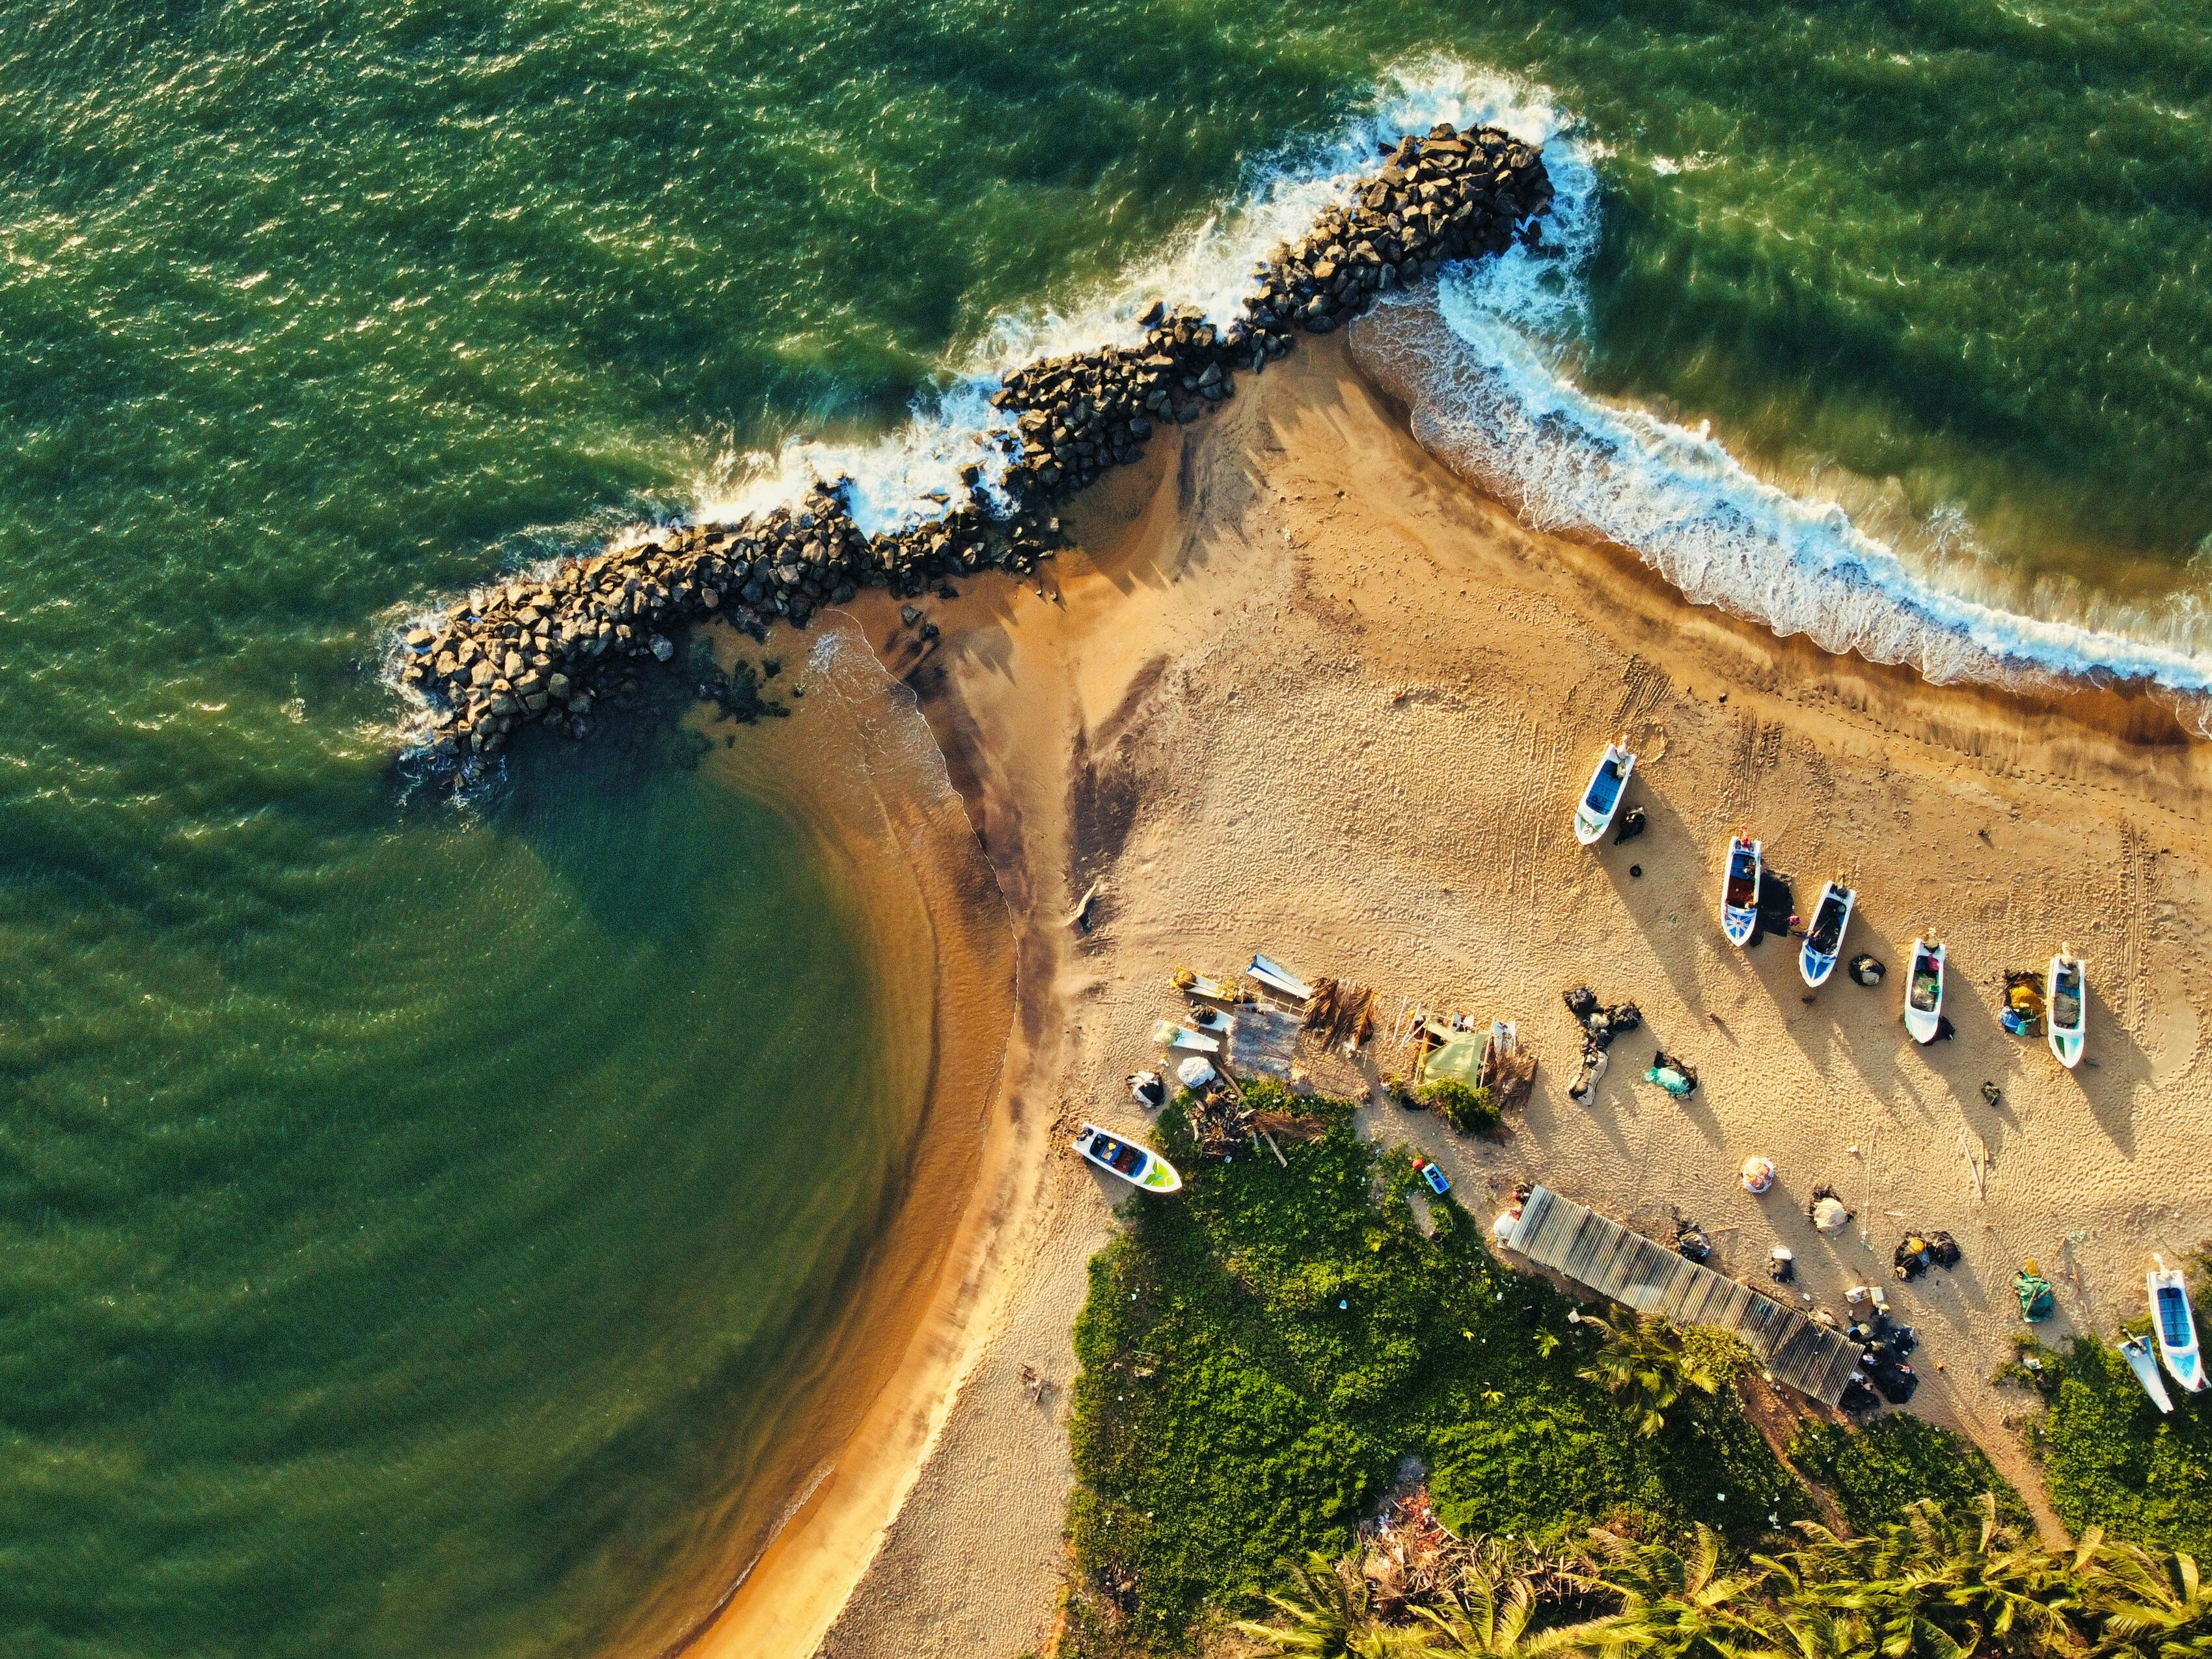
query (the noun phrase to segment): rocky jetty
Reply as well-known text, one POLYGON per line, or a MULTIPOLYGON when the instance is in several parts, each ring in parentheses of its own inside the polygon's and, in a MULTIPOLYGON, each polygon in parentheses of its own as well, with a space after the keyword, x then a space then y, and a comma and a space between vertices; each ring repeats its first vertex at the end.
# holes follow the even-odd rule
POLYGON ((1060 531, 1053 507, 1114 467, 1136 461, 1159 426, 1188 422, 1233 395, 1235 378, 1290 352, 1297 330, 1328 333, 1358 316, 1392 288, 1425 279, 1449 260, 1503 253, 1516 238, 1532 241, 1553 192, 1537 151, 1492 128, 1462 133, 1443 124, 1382 150, 1382 166, 1258 268, 1242 315, 1221 325, 1188 309, 1153 308, 1142 343, 1037 361, 1008 374, 993 401, 1012 421, 995 438, 1006 465, 994 489, 977 466, 963 472, 963 493, 937 518, 896 532, 866 534, 853 521, 840 486, 817 486, 797 503, 732 524, 665 527, 543 572, 477 590, 403 637, 398 677, 421 705, 420 741, 434 772, 465 779, 526 723, 541 720, 581 737, 603 696, 648 659, 671 662, 685 627, 718 615, 757 633, 779 617, 797 627, 871 584, 913 596, 932 583, 990 568, 1025 574, 1052 553, 1060 531))

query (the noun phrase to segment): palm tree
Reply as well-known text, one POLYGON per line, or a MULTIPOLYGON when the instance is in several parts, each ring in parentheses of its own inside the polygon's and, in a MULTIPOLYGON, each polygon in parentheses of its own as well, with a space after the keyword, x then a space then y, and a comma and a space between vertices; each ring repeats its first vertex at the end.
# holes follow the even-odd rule
POLYGON ((1639 1315, 1632 1326, 1620 1327, 1601 1318, 1586 1316, 1583 1323, 1595 1326, 1605 1340, 1591 1364, 1578 1374, 1626 1401, 1638 1415, 1638 1433, 1655 1436, 1665 1425, 1665 1414, 1687 1389, 1717 1395, 1724 1377, 1706 1357, 1686 1351, 1673 1324, 1662 1315, 1639 1315))
POLYGON ((1815 1523, 1799 1523, 1803 1544, 1778 1558, 1762 1559, 1779 1626, 1802 1659, 1814 1659, 1813 1650, 1831 1640, 1850 1644, 1863 1629, 1884 1659, 1959 1659, 1987 1643, 2010 1655, 2071 1655, 2083 1647, 2069 1618, 2082 1607, 2079 1565, 2094 1553, 2094 1540, 2075 1561, 2065 1560, 2022 1539, 1998 1517, 1993 1496, 1983 1494, 1971 1516, 1954 1519, 1930 1499, 1909 1505, 1905 1518, 1861 1539, 1844 1540, 1815 1523))
POLYGON ((1531 1633, 1529 1627, 1542 1601, 1537 1591, 1537 1571, 1579 1587, 1595 1588, 1595 1581, 1562 1571, 1555 1563, 1546 1563, 1531 1571, 1527 1558, 1499 1552, 1480 1555, 1461 1589, 1442 1608, 1416 1608, 1416 1614, 1436 1626, 1438 1636, 1432 1650, 1471 1659, 1540 1659, 1541 1656, 1590 1655, 1599 1650, 1614 1620, 1606 1617, 1531 1633))
POLYGON ((1610 1659, 1731 1659, 1772 1650, 1754 1575, 1721 1573, 1721 1545, 1717 1535, 1700 1523, 1687 1556, 1663 1545, 1635 1543, 1607 1531, 1591 1535, 1601 1559, 1601 1579, 1621 1601, 1620 1609, 1599 1634, 1598 1649, 1610 1659))
MULTIPOLYGON (((2088 1598, 2101 1627, 2094 1654, 2129 1659, 2206 1659, 2212 1655, 2212 1586, 2205 1583, 2194 1555, 2124 1544, 2110 1547, 2100 1558, 2086 1561, 2088 1598)), ((2100 1539, 2094 1533, 2085 1538, 2083 1555, 2093 1555, 2100 1539)))
POLYGON ((1418 1628, 1394 1627, 1382 1623, 1373 1610, 1371 1589, 1363 1575, 1346 1573, 1319 1552, 1310 1552, 1303 1563, 1290 1565, 1291 1589, 1267 1597, 1282 1616, 1278 1622, 1265 1624, 1241 1621, 1237 1632, 1261 1643, 1265 1654, 1302 1656, 1304 1659, 1407 1659, 1431 1651, 1430 1632, 1418 1628))

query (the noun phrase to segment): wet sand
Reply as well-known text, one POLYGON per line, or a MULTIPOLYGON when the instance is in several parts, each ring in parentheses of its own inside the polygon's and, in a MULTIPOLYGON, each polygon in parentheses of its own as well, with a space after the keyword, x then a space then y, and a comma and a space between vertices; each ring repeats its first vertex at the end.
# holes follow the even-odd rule
MULTIPOLYGON (((720 1515, 701 1517, 702 1557, 639 1612, 613 1650, 733 1655, 808 1650, 913 1476, 969 1348, 966 1292, 980 1266, 968 1253, 979 1231, 970 1210, 1013 1149, 1001 1089, 1016 990, 1009 916, 910 692, 890 680, 848 621, 774 644, 785 671, 769 687, 793 715, 741 729, 700 723, 713 745, 702 764, 732 786, 775 802, 867 941, 872 997, 884 1018, 877 1072, 899 1097, 922 1102, 913 1143, 896 1178, 900 1201, 851 1287, 851 1300, 774 1432, 775 1455, 720 1515)), ((726 637, 716 641, 726 659, 743 643, 726 637)))
POLYGON ((2212 1071, 2203 1061, 2212 757, 2153 701, 2106 693, 2033 697, 1928 684, 1690 607, 1620 551, 1531 533, 1418 447, 1408 408, 1333 340, 1310 343, 1212 419, 1169 435, 1071 515, 1080 548, 1055 561, 1049 597, 994 581, 928 609, 945 636, 924 647, 880 596, 853 608, 886 665, 915 688, 1013 912, 1022 988, 1005 1116, 921 1345, 929 1384, 965 1378, 955 1402, 900 1373, 898 1454, 927 1453, 856 1593, 842 1594, 888 1510, 856 1508, 834 1572, 811 1571, 807 1617, 750 1624, 743 1601, 715 1632, 720 1653, 805 1653, 833 1610, 823 1654, 1015 1656, 1048 1639, 1061 1576, 1071 1323, 1117 1199, 1058 1146, 1080 1117, 1141 1130, 1121 1078, 1155 1058, 1146 1038, 1174 966, 1234 971, 1254 949, 1428 1005, 1515 1020, 1543 1063, 1528 1111, 1498 1143, 1452 1137, 1429 1117, 1370 1108, 1373 1132, 1419 1141, 1443 1162, 1471 1207, 1529 1177, 1652 1230, 1678 1209, 1714 1233, 1725 1269, 1755 1279, 1777 1241, 1796 1251, 1803 1288, 1838 1307, 1845 1285, 1879 1279, 1923 1341, 1918 1411, 1971 1433, 2032 1493, 2012 1420, 2027 1402, 1986 1383, 2018 1325, 2010 1276, 2032 1255, 2059 1285, 2061 1315, 2045 1333, 2111 1329, 2139 1308, 2145 1252, 2180 1253, 2212 1229, 2212 1071), (1757 833, 1807 908, 1830 874, 1860 890, 1850 942, 1890 964, 1883 987, 1802 987, 1792 941, 1731 949, 1716 915, 1724 838, 1739 823, 1757 833), (2039 966, 2067 939, 2089 960, 2089 1062, 2072 1075, 1996 1024, 2002 970, 2039 966), (1625 731, 1642 758, 1630 796, 1649 810, 1650 832, 1626 847, 1578 848, 1568 817, 1597 751, 1625 731), (1567 1099, 1579 1040, 1559 994, 1582 984, 1644 1010, 1588 1107, 1567 1099), (1914 1047, 1898 1017, 1906 950, 1923 926, 1950 942, 1952 1043, 1914 1047), (1906 1226, 1949 1229, 1966 1251, 1960 1269, 1896 1287, 1888 1252, 1906 1226), (1654 1042, 1696 1065, 1704 1087, 1683 1105, 1640 1081, 1654 1042), (1853 1229, 1824 1240, 1802 1219, 1812 1187, 1826 1181, 1858 1213, 1853 1229), (1777 1189, 1751 1199, 1734 1175, 1753 1152, 1778 1161, 1777 1189), (1095 885, 1089 934, 1065 923, 1095 885))

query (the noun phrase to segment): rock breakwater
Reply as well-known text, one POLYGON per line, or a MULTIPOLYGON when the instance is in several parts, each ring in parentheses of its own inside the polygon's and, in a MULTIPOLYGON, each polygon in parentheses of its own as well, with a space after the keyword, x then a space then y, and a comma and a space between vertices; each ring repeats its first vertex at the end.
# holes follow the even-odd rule
POLYGON ((1235 378, 1290 352, 1298 330, 1326 334, 1359 315, 1391 288, 1431 277, 1447 261, 1503 253, 1516 238, 1533 241, 1553 191, 1537 150, 1494 128, 1462 132, 1443 124, 1381 150, 1382 165, 1256 269, 1243 315, 1220 324, 1189 309, 1157 306, 1143 319, 1144 342, 1039 360, 1009 373, 992 401, 1011 421, 990 437, 1005 464, 994 487, 980 464, 963 470, 963 494, 927 523, 872 536, 854 523, 842 484, 817 485, 796 502, 730 524, 676 525, 635 534, 599 552, 474 591, 403 636, 397 677, 418 705, 410 736, 434 774, 465 782, 525 724, 540 720, 572 736, 584 736, 604 696, 647 660, 670 663, 688 626, 719 615, 757 634, 778 617, 797 626, 873 584, 911 597, 929 584, 992 568, 1024 575, 1052 554, 1060 536, 1054 507, 1115 466, 1135 462, 1160 426, 1187 423, 1234 395, 1235 378))

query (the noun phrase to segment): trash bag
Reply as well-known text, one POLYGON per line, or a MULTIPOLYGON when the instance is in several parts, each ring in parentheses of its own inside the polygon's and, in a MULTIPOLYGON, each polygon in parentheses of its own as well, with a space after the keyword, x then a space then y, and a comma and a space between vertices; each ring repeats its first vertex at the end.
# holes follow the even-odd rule
POLYGON ((1807 1208, 1808 1219, 1820 1232, 1829 1236, 1840 1232, 1853 1218, 1853 1214, 1843 1203, 1833 1188, 1823 1183, 1814 1189, 1807 1208))
POLYGON ((1613 840, 1613 845, 1618 845, 1636 839, 1648 829, 1648 819, 1644 808, 1632 804, 1624 809, 1613 840))
POLYGON ((1598 1007, 1597 998, 1587 986, 1573 988, 1563 993, 1563 999, 1570 1013, 1579 1021, 1585 1021, 1598 1007))
POLYGON ((1873 1376, 1874 1387, 1890 1405, 1903 1405, 1909 1402, 1917 1385, 1918 1379, 1909 1365, 1900 1364, 1877 1371, 1873 1376))
POLYGON ((1948 1270, 1954 1268, 1961 1257, 1961 1250, 1954 1237, 1947 1232, 1936 1231, 1927 1234, 1928 1245, 1935 1265, 1948 1270))
POLYGON ((1873 987, 1881 984, 1886 972, 1885 965, 1870 954, 1863 952, 1855 956, 1849 964, 1847 971, 1855 982, 1864 987, 1873 987))
POLYGON ((1677 1253, 1691 1262, 1702 1264, 1707 1261, 1712 1253, 1712 1245, 1707 1234, 1695 1224, 1677 1217, 1673 1245, 1677 1253))
POLYGON ((1590 1038, 1601 1048, 1607 1046, 1616 1037, 1638 1029, 1641 1024, 1640 1010, 1633 1002, 1598 1009, 1585 1019, 1584 1024, 1590 1038))
POLYGON ((1570 1097, 1579 1103, 1587 1103, 1609 1063, 1602 1044, 1591 1041, 1585 1044, 1581 1069, 1568 1091, 1570 1097))
POLYGON ((1854 1417, 1863 1416, 1878 1409, 1881 1402, 1863 1380, 1855 1376, 1847 1382, 1838 1402, 1840 1409, 1854 1417))

